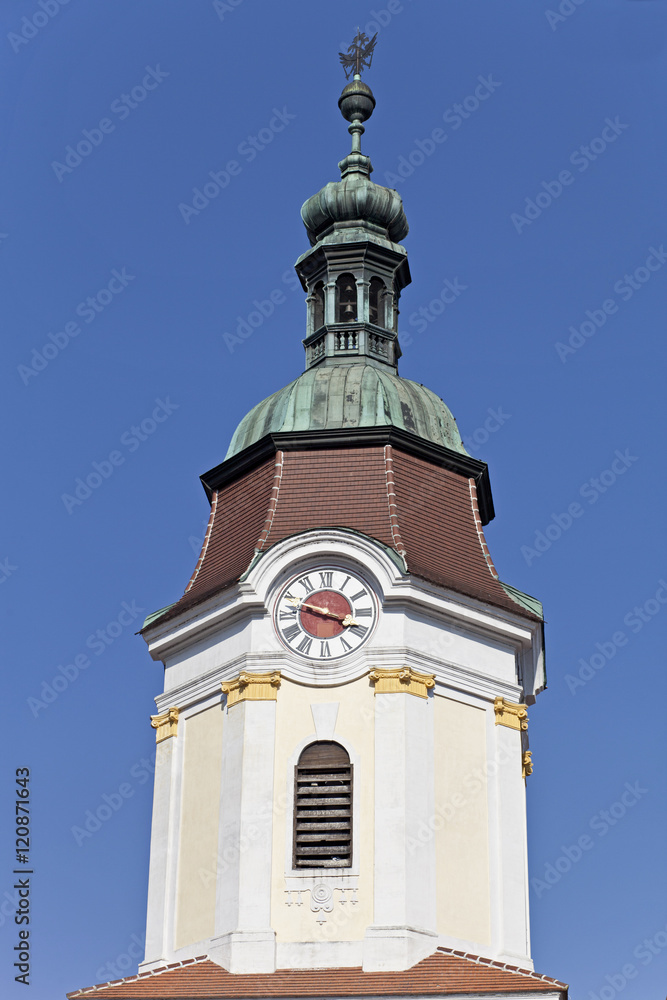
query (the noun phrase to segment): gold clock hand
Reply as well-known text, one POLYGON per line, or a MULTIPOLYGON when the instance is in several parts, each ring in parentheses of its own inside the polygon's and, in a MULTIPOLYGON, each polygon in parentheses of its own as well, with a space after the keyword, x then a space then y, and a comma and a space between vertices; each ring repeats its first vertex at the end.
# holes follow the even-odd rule
POLYGON ((313 605, 304 603, 302 607, 330 616, 332 615, 328 608, 322 608, 318 606, 313 605))
POLYGON ((329 609, 302 602, 295 598, 285 596, 285 600, 297 609, 304 608, 336 619, 341 622, 344 627, 355 626, 359 624, 349 613, 344 616, 330 611, 329 609))

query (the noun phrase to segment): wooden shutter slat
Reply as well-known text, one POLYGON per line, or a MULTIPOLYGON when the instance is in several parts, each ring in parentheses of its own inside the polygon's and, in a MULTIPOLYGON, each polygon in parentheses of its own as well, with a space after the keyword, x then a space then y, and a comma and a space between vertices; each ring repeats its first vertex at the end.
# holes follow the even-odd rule
POLYGON ((318 844, 339 843, 343 845, 350 841, 350 835, 338 832, 326 833, 323 832, 319 833, 301 833, 299 839, 300 844, 318 844))
MULTIPOLYGON (((297 832, 303 832, 316 831, 322 828, 322 824, 315 822, 304 822, 297 819, 297 832)), ((349 823, 345 822, 338 822, 330 819, 326 824, 326 830, 341 830, 345 831, 349 830, 349 823)))

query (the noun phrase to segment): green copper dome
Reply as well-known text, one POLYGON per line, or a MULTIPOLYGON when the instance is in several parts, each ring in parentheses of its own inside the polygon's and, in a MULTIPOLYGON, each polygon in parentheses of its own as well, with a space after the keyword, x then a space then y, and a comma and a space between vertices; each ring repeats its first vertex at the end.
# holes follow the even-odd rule
POLYGON ((310 369, 290 384, 267 398, 252 409, 237 427, 226 456, 227 460, 270 433, 391 426, 410 432, 428 441, 466 455, 454 417, 441 399, 422 385, 400 377, 387 369, 357 362, 310 369))

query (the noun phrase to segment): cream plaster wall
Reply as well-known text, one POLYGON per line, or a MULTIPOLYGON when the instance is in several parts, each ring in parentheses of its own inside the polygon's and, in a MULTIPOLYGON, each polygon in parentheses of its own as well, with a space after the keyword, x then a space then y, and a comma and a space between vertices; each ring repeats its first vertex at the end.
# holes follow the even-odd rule
POLYGON ((486 711, 438 695, 434 698, 435 722, 435 762, 437 925, 439 933, 486 945, 491 943, 490 886, 489 881, 489 825, 486 774, 486 711))
POLYGON ((347 684, 335 687, 315 688, 283 680, 277 698, 271 924, 275 931, 277 942, 336 941, 362 940, 367 926, 373 922, 374 776, 374 691, 368 676, 347 684), (341 906, 338 892, 334 890, 334 910, 327 914, 310 911, 310 892, 302 892, 302 905, 286 904, 286 846, 292 830, 291 799, 293 768, 289 762, 296 749, 305 741, 317 739, 310 704, 337 703, 339 707, 333 739, 345 744, 355 765, 353 779, 359 805, 353 814, 354 829, 358 835, 359 857, 353 859, 353 871, 358 871, 358 903, 347 902, 341 906), (316 920, 325 916, 327 922, 320 924, 316 920))
POLYGON ((213 936, 215 928, 216 876, 217 863, 223 712, 217 705, 179 722, 178 739, 184 741, 184 749, 182 804, 177 882, 175 940, 175 947, 179 948, 213 936))

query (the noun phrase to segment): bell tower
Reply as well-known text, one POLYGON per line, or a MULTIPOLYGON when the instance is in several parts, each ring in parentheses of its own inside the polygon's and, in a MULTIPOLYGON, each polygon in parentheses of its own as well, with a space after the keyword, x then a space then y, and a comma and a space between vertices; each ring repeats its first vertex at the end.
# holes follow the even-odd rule
POLYGON ((224 461, 201 477, 211 511, 203 548, 182 598, 148 617, 141 632, 153 658, 164 663, 164 686, 152 721, 157 741, 145 959, 136 978, 93 991, 101 996, 241 996, 462 995, 567 998, 565 985, 532 972, 528 910, 526 780, 532 770, 527 711, 545 685, 541 603, 500 581, 484 539, 484 526, 494 515, 487 465, 467 454, 452 414, 436 393, 399 376, 399 295, 411 279, 403 239, 409 230, 399 193, 375 184, 360 139, 376 101, 359 74, 375 42, 359 35, 350 49, 356 71, 338 101, 352 137, 352 151, 340 162, 341 179, 322 188, 301 209, 310 247, 295 263, 306 297, 305 372, 251 410, 238 425, 224 461))

